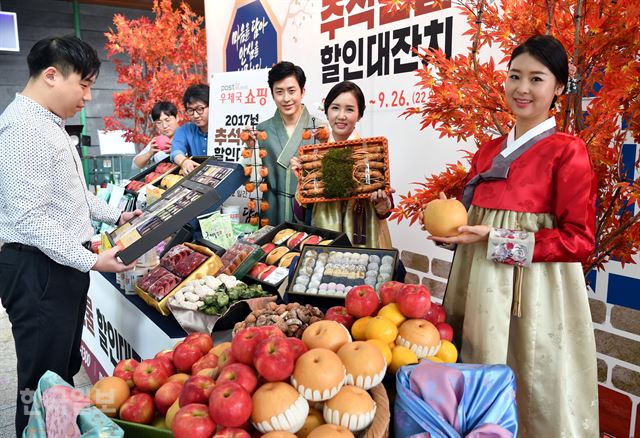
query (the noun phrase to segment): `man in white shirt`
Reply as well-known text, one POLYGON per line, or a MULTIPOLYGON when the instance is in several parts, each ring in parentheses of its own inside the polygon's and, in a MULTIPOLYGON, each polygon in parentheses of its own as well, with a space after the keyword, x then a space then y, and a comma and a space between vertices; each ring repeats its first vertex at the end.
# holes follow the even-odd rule
POLYGON ((91 89, 99 73, 100 63, 95 49, 75 36, 45 38, 34 45, 27 58, 30 76, 26 86, 0 116, 0 237, 5 242, 0 251, 0 298, 9 315, 17 353, 18 389, 16 420, 16 431, 18 438, 27 424, 31 390, 35 390, 38 380, 46 370, 54 371, 71 384, 81 365, 79 350, 89 282, 89 271, 120 272, 131 268, 117 258, 117 248, 95 255, 89 248, 93 231, 91 220, 121 224, 142 212, 123 213, 100 200, 87 190, 79 157, 64 128, 65 120, 80 111, 91 98, 91 89))

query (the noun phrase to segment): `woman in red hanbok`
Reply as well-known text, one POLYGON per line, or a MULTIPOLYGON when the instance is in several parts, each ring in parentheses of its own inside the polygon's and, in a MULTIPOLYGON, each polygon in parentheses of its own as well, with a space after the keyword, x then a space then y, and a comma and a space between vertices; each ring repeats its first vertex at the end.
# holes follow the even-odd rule
POLYGON ((599 433, 595 342, 585 282, 580 264, 590 253, 594 247, 596 180, 584 142, 576 137, 555 130, 555 118, 549 116, 549 110, 568 85, 568 64, 566 52, 557 40, 549 36, 534 36, 512 52, 505 89, 507 102, 517 120, 509 135, 487 142, 476 152, 461 201, 468 207, 469 226, 459 228, 461 235, 451 238, 430 237, 437 242, 458 244, 443 304, 457 335, 463 361, 471 363, 505 363, 512 367, 517 377, 517 399, 521 437, 597 437, 599 433))

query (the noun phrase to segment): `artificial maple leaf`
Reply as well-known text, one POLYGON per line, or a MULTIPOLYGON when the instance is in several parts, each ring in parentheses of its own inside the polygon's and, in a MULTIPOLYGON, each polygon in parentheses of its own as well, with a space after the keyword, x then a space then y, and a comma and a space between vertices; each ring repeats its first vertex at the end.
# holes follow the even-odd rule
MULTIPOLYGON (((452 2, 462 13, 469 27, 463 34, 473 40, 468 52, 448 59, 441 50, 421 49, 417 53, 423 62, 417 72, 417 88, 426 92, 429 98, 421 107, 407 109, 401 116, 419 117, 421 130, 431 126, 443 137, 464 140, 473 139, 479 147, 490 139, 506 133, 514 121, 505 103, 503 84, 506 77, 505 65, 511 52, 518 44, 534 34, 552 34, 564 45, 575 68, 578 93, 558 98, 555 115, 559 129, 578 136, 585 141, 598 182, 596 246, 584 266, 586 273, 594 268, 602 269, 607 261, 615 259, 622 264, 635 263, 634 257, 640 250, 640 215, 631 207, 640 203, 640 177, 628 177, 634 173, 623 167, 622 152, 624 144, 631 138, 636 142, 640 141, 640 44, 640 2, 633 0, 618 0, 614 2, 592 2, 581 0, 497 0, 459 0, 452 2), (490 57, 485 62, 478 59, 484 47, 497 46, 504 56, 496 61, 490 57), (582 104, 588 99, 585 112, 582 104)), ((445 171, 429 176, 415 191, 403 196, 390 218, 399 221, 409 218, 414 223, 427 202, 436 198, 440 191, 451 193, 461 189, 467 175, 463 165, 459 162, 446 165, 445 171)), ((380 0, 391 10, 412 10, 415 6, 415 0, 380 0)), ((638 158, 633 165, 638 170, 640 162, 638 158)), ((467 162, 474 155, 467 152, 467 162)))
POLYGON ((129 57, 129 62, 125 63, 120 59, 113 59, 118 77, 118 83, 126 84, 129 88, 113 94, 114 112, 112 116, 104 118, 106 130, 124 129, 126 140, 142 145, 146 144, 153 134, 153 127, 149 115, 154 104, 159 101, 171 101, 180 109, 182 96, 187 87, 193 84, 206 82, 206 43, 203 25, 204 18, 195 14, 184 1, 175 11, 170 0, 154 0, 152 11, 155 16, 155 21, 144 17, 128 21, 122 14, 115 14, 113 21, 115 28, 106 33, 107 42, 105 46, 108 57, 125 54, 129 57))

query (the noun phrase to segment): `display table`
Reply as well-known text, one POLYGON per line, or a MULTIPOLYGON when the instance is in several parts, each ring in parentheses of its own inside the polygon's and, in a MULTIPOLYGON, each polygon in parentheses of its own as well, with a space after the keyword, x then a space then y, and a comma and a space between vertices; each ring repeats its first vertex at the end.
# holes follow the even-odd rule
POLYGON ((122 359, 131 358, 138 360, 152 358, 157 352, 171 348, 187 334, 180 326, 172 315, 163 316, 149 306, 137 295, 127 295, 117 286, 115 274, 90 272, 91 281, 88 293, 86 314, 81 344, 81 352, 84 367, 92 383, 105 376, 111 375, 116 364, 122 359))

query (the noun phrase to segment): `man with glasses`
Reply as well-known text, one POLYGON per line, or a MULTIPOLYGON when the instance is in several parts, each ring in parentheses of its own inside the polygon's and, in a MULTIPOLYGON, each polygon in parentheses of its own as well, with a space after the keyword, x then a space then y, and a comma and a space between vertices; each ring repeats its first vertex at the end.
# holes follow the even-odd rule
POLYGON ((171 160, 181 167, 182 173, 187 174, 194 170, 199 165, 189 157, 207 155, 209 96, 209 86, 205 84, 197 84, 189 87, 185 92, 183 98, 183 102, 185 109, 185 113, 191 122, 180 127, 176 130, 172 144, 171 153, 171 160))
POLYGON ((169 156, 168 152, 175 133, 179 125, 179 121, 177 117, 177 108, 173 103, 166 101, 159 101, 153 107, 151 113, 151 118, 154 124, 154 128, 159 136, 164 136, 168 137, 170 141, 166 148, 156 142, 158 137, 154 137, 140 153, 133 159, 133 165, 140 169, 146 167, 153 159, 153 163, 157 163, 169 156))

